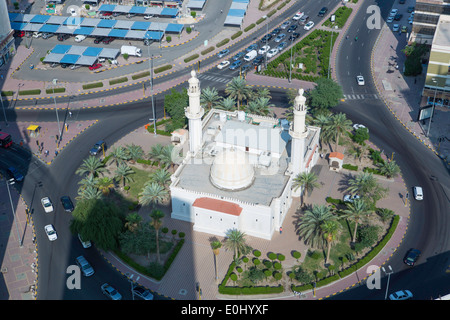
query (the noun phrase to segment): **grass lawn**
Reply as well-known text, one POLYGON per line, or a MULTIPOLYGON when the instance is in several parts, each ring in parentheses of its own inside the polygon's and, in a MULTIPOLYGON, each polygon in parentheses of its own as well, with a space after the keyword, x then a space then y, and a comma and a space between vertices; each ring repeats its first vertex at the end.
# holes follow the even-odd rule
POLYGON ((129 176, 134 180, 126 184, 131 188, 128 191, 128 195, 132 197, 133 199, 137 201, 139 196, 146 182, 147 182, 151 179, 149 177, 150 171, 144 170, 139 169, 133 166, 129 167, 135 172, 129 176))

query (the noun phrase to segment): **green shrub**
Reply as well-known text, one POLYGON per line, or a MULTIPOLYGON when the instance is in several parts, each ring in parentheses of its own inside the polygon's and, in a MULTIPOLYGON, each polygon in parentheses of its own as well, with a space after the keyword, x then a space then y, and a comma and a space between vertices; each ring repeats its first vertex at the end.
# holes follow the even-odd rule
POLYGON ((103 87, 103 82, 97 82, 95 83, 91 83, 82 85, 83 89, 87 90, 88 89, 98 88, 103 87))
POLYGON ((215 50, 215 47, 211 46, 213 47, 210 47, 202 51, 201 52, 202 55, 205 55, 215 50))
POLYGON ((138 80, 137 79, 150 76, 150 71, 144 71, 146 72, 137 73, 139 74, 132 75, 132 79, 134 80, 138 80))
POLYGON ((224 39, 218 43, 217 42, 216 48, 218 48, 228 43, 230 40, 229 38, 226 38, 224 39))
POLYGON ((58 93, 62 93, 66 91, 67 90, 63 87, 58 87, 60 88, 56 88, 46 89, 46 93, 49 94, 58 93))
POLYGON ((40 89, 32 89, 28 90, 22 90, 17 93, 20 95, 38 95, 42 92, 41 91, 40 89))
POLYGON ((268 254, 268 258, 272 260, 272 261, 276 259, 277 257, 278 256, 274 253, 272 252, 268 254))
POLYGON ((199 54, 193 54, 195 55, 191 55, 191 56, 184 59, 185 64, 186 63, 196 59, 199 57, 199 54))
POLYGON ((12 91, 1 91, 1 96, 13 96, 14 92, 12 91))
POLYGON ((166 40, 169 44, 170 43, 172 39, 171 36, 166 36, 166 40))
POLYGON ((128 78, 126 77, 123 77, 115 79, 109 81, 109 84, 112 85, 120 83, 123 83, 128 81, 128 78))
POLYGON ((155 73, 159 73, 163 72, 167 70, 169 70, 173 67, 171 66, 173 65, 169 64, 164 66, 159 67, 154 70, 155 73))
POLYGON ((280 270, 282 267, 281 263, 277 262, 276 261, 273 265, 276 270, 280 270))
POLYGON ((256 21, 257 26, 258 25, 265 21, 266 19, 263 17, 262 17, 256 21))
POLYGON ((284 261, 285 260, 285 256, 282 254, 278 254, 278 260, 280 261, 284 261))
POLYGON ((189 35, 192 31, 192 28, 190 27, 186 27, 186 31, 189 35))
POLYGON ((358 170, 358 166, 356 165, 347 164, 343 164, 342 167, 345 169, 349 170, 356 171, 358 170))
POLYGON ((256 25, 257 24, 253 23, 251 24, 244 29, 245 32, 247 32, 255 27, 256 25))
POLYGON ((297 251, 293 251, 295 252, 292 252, 292 256, 296 259, 298 260, 301 256, 301 253, 297 251))
POLYGON ((233 40, 237 38, 242 35, 243 32, 241 31, 239 31, 237 32, 231 36, 231 40, 233 40))
POLYGON ((261 252, 259 250, 255 250, 254 249, 253 254, 255 257, 260 257, 261 256, 261 252))

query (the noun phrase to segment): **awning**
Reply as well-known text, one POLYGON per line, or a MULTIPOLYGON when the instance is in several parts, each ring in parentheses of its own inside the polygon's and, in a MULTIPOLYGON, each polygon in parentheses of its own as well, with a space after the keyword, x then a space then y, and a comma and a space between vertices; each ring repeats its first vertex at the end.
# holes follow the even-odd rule
POLYGON ((107 12, 112 12, 114 10, 115 6, 116 5, 104 4, 103 5, 102 4, 98 10, 100 13, 100 11, 107 12))
POLYGON ((73 33, 75 29, 74 27, 64 26, 60 26, 55 33, 69 34, 73 34, 73 33))
POLYGON ((98 57, 106 58, 109 59, 115 59, 120 53, 120 49, 108 48, 103 48, 99 54, 98 53, 98 57))
POLYGON ((66 53, 66 54, 79 55, 83 55, 85 51, 86 51, 88 47, 86 46, 71 46, 71 47, 66 53))
POLYGON ((184 26, 185 25, 179 24, 174 24, 170 23, 166 26, 168 27, 164 30, 167 32, 170 32, 179 33, 183 30, 184 26))
POLYGON ((11 28, 14 30, 22 30, 26 27, 27 23, 17 22, 12 22, 11 24, 11 28))
POLYGON ((84 19, 80 24, 80 26, 85 27, 97 27, 100 22, 105 19, 93 18, 87 18, 89 19, 84 19))
POLYGON ((177 16, 178 12, 178 9, 174 8, 163 8, 163 9, 160 14, 161 15, 173 17, 177 16))
POLYGON ((64 54, 56 53, 50 53, 46 55, 43 61, 43 62, 48 63, 60 63, 61 60, 64 56, 64 54))
POLYGON ((112 37, 121 38, 125 38, 129 30, 119 29, 112 29, 108 35, 108 36, 112 37))
POLYGON ((108 28, 95 28, 90 35, 91 36, 97 36, 99 37, 104 36, 108 36, 109 32, 110 34, 110 29, 108 28))
POLYGON ((45 23, 49 20, 50 16, 46 15, 37 15, 31 19, 30 22, 35 23, 41 23, 41 24, 45 23))
POLYGON ((56 45, 51 51, 51 53, 61 54, 65 54, 66 53, 70 50, 72 46, 70 45, 56 45))
POLYGON ((147 31, 141 30, 131 30, 127 33, 126 37, 130 39, 143 39, 147 31))
POLYGON ((139 6, 132 6, 129 11, 130 13, 141 14, 145 14, 146 8, 147 7, 139 6))
POLYGON ((147 31, 144 36, 144 39, 156 40, 160 41, 161 40, 163 36, 163 32, 159 31, 147 31))
POLYGON ((94 47, 89 47, 84 51, 83 55, 88 56, 92 56, 97 57, 103 49, 104 48, 94 47))
POLYGON ((62 25, 67 18, 66 16, 50 16, 46 23, 46 25, 49 24, 58 25, 62 25))
POLYGON ((44 26, 41 24, 37 24, 29 23, 21 30, 33 32, 37 32, 44 26))
POLYGON ((94 29, 94 27, 81 27, 76 29, 75 29, 73 33, 75 35, 86 35, 86 36, 91 34, 94 29))
POLYGON ((114 26, 115 29, 125 29, 129 30, 132 26, 134 23, 134 21, 126 20, 117 20, 116 24, 114 26))
POLYGON ((108 28, 113 28, 117 21, 116 20, 112 20, 102 19, 101 20, 98 24, 97 27, 108 28))
POLYGON ((96 56, 87 56, 83 55, 79 57, 79 58, 76 62, 77 65, 91 66, 97 61, 98 57, 96 56))
POLYGON ((148 30, 149 26, 150 26, 151 22, 143 21, 135 21, 131 27, 130 29, 135 30, 148 30))
POLYGON ((72 64, 76 64, 77 61, 80 57, 80 55, 77 55, 65 54, 63 58, 61 59, 60 63, 72 64))

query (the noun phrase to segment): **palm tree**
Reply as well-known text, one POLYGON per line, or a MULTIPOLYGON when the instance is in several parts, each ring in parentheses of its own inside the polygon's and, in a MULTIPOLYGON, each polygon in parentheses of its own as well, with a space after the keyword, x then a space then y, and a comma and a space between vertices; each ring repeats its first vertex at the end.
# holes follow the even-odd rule
POLYGON ((313 122, 314 125, 321 128, 319 139, 320 141, 321 146, 323 142, 327 143, 329 142, 330 134, 330 129, 329 131, 331 119, 330 117, 331 111, 329 114, 325 114, 321 113, 314 117, 313 122))
POLYGON ((258 97, 258 98, 252 101, 250 101, 246 109, 246 112, 253 114, 260 115, 269 115, 271 112, 270 108, 274 106, 274 105, 269 103, 269 98, 263 97, 258 97))
POLYGON ((270 90, 268 88, 264 87, 260 87, 256 89, 257 90, 253 92, 253 95, 258 98, 259 97, 261 97, 266 98, 270 100, 271 99, 270 90))
POLYGON ((388 178, 397 177, 400 172, 400 167, 396 164, 395 160, 390 160, 392 161, 387 160, 389 161, 385 161, 378 164, 381 175, 382 174, 388 178))
POLYGON ((129 156, 126 148, 121 146, 117 147, 115 147, 111 150, 110 154, 111 158, 110 163, 114 161, 117 167, 121 164, 125 163, 130 157, 129 156))
POLYGON ((89 186, 85 188, 80 188, 78 191, 78 196, 75 198, 78 200, 91 200, 93 199, 98 200, 102 198, 102 192, 96 188, 91 186, 89 186))
POLYGON ((172 152, 174 148, 175 147, 171 144, 170 144, 163 147, 159 156, 158 157, 159 162, 162 167, 166 169, 174 165, 174 163, 172 157, 172 152))
POLYGON ((306 244, 310 245, 317 248, 323 247, 324 244, 323 231, 320 226, 326 221, 335 219, 335 217, 332 213, 329 207, 324 205, 313 205, 311 210, 306 210, 300 222, 297 224, 299 236, 303 238, 306 244))
MULTIPOLYGON (((318 177, 314 172, 305 172, 298 174, 294 179, 292 185, 294 191, 298 191, 298 188, 302 188, 302 197, 308 193, 306 192, 311 192, 316 188, 320 187, 320 185, 317 181, 318 177)), ((302 198, 302 203, 304 203, 303 199, 302 198)))
POLYGON ((326 262, 328 263, 329 259, 330 251, 332 245, 336 240, 340 230, 341 226, 339 222, 335 220, 329 220, 325 222, 321 225, 321 229, 323 233, 323 235, 327 243, 327 248, 328 246, 327 253, 326 262))
POLYGON ((97 177, 96 179, 93 175, 89 175, 87 176, 86 176, 81 180, 77 183, 80 185, 80 189, 84 189, 87 187, 96 187, 97 181, 97 177))
POLYGON ((347 191, 351 193, 362 195, 364 200, 368 202, 368 205, 371 205, 375 206, 376 202, 382 198, 386 195, 389 189, 382 187, 377 181, 373 174, 369 172, 360 172, 358 175, 349 179, 347 191))
POLYGON ((161 228, 162 224, 162 218, 164 217, 164 213, 160 210, 152 210, 150 216, 152 220, 151 219, 151 224, 154 228, 156 232, 156 247, 158 263, 160 263, 159 243, 159 229, 161 228))
POLYGON ((355 227, 352 239, 353 239, 353 242, 356 242, 357 229, 359 224, 367 220, 368 215, 374 211, 370 210, 366 202, 361 199, 356 199, 351 203, 347 203, 347 209, 343 210, 344 214, 339 217, 345 218, 355 223, 355 227))
POLYGON ((351 120, 347 119, 345 114, 343 113, 339 113, 333 116, 332 116, 330 124, 330 130, 332 130, 335 134, 335 144, 336 142, 335 150, 337 150, 340 135, 344 133, 344 132, 351 131, 352 129, 352 124, 351 120))
POLYGON ((129 176, 135 172, 126 164, 124 163, 121 164, 120 163, 115 172, 115 178, 122 182, 123 186, 124 187, 125 187, 125 183, 128 182, 133 181, 133 178, 129 176))
POLYGON ((215 108, 219 103, 220 97, 216 88, 212 87, 213 88, 208 87, 204 89, 203 89, 201 93, 200 100, 201 104, 204 105, 207 111, 211 109, 211 108, 215 108))
POLYGON ((84 159, 82 165, 76 170, 76 174, 82 176, 86 174, 93 175, 91 176, 95 177, 99 174, 103 174, 103 173, 108 171, 105 167, 102 161, 100 161, 97 157, 91 156, 90 156, 86 159, 84 159))
POLYGON ((114 182, 111 178, 107 177, 102 177, 104 178, 97 178, 96 181, 95 185, 103 194, 104 195, 108 195, 110 192, 113 187, 114 189, 114 182))
POLYGON ((143 190, 142 191, 139 195, 139 203, 142 205, 149 205, 149 204, 154 208, 155 206, 160 204, 164 202, 164 201, 168 195, 168 191, 163 187, 155 182, 153 182, 144 186, 143 190))
POLYGON ((150 178, 150 182, 155 182, 159 184, 165 188, 171 179, 171 174, 167 169, 163 168, 160 168, 156 170, 149 174, 150 178))
POLYGON ((210 244, 214 254, 214 260, 215 272, 215 276, 216 280, 218 279, 217 270, 217 256, 218 256, 220 251, 218 250, 222 247, 222 243, 220 241, 216 240, 214 242, 213 240, 210 244))
POLYGON ((134 212, 126 216, 126 221, 125 226, 130 232, 134 233, 139 229, 142 219, 142 217, 136 212, 134 212))
POLYGON ((250 248, 247 244, 245 238, 246 234, 243 232, 237 229, 231 229, 226 232, 226 239, 224 244, 228 249, 233 250, 235 258, 240 256, 241 253, 248 252, 249 248, 250 248))
POLYGON ((142 159, 145 153, 144 152, 141 146, 135 145, 136 144, 126 145, 126 151, 130 160, 131 160, 134 162, 138 160, 138 159, 142 159))
POLYGON ((148 153, 148 157, 153 160, 155 161, 159 161, 159 158, 160 154, 164 151, 162 151, 164 147, 160 144, 157 144, 152 146, 150 151, 148 153))
POLYGON ((251 89, 247 86, 246 81, 246 80, 240 77, 234 77, 227 85, 225 91, 225 92, 229 97, 237 100, 237 102, 238 112, 240 109, 240 105, 241 101, 245 99, 249 99, 251 96, 251 89))
POLYGON ((233 111, 235 108, 236 102, 233 98, 229 97, 225 97, 227 98, 223 98, 217 106, 217 108, 222 110, 229 111, 233 111))

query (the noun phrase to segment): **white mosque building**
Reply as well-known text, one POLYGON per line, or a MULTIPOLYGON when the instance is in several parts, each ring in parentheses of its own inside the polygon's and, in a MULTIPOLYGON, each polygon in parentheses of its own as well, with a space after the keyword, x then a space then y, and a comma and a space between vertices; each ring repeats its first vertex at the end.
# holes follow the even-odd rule
MULTIPOLYGON (((289 127, 276 118, 247 114, 242 111, 227 112, 222 110, 212 109, 205 115, 200 102, 200 82, 192 70, 188 88, 189 106, 185 109, 188 120, 188 149, 172 177, 170 188, 172 205, 171 218, 193 223, 193 230, 223 237, 229 229, 239 229, 248 235, 270 240, 274 232, 278 232, 292 203, 292 197, 300 196, 300 189, 296 193, 292 189, 292 181, 299 173, 309 172, 316 163, 319 156, 319 140, 320 128, 305 125, 306 109, 306 99, 303 95, 303 89, 300 89, 294 104, 294 119, 289 127)), ((175 149, 179 151, 182 145, 178 145, 175 149)))

